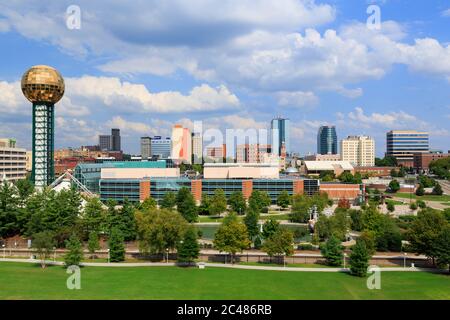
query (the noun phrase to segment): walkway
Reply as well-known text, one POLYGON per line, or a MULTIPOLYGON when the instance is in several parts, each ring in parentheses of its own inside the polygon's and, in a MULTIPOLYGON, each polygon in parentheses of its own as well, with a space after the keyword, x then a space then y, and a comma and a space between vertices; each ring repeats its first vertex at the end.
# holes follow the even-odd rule
MULTIPOLYGON (((198 263, 197 266, 202 264, 206 267, 226 268, 239 269, 255 270, 278 271, 301 272, 342 272, 347 273, 351 271, 347 268, 307 268, 291 267, 259 266, 232 264, 208 263, 198 263)), ((155 263, 148 262, 144 263, 80 263, 81 266, 98 267, 172 267, 178 265, 175 263, 155 263)), ((382 272, 420 272, 443 273, 448 273, 448 270, 443 270, 427 268, 420 268, 382 267, 378 270, 382 272)), ((0 262, 12 262, 27 263, 40 264, 42 261, 35 259, 10 259, 0 259, 0 262)), ((47 260, 45 264, 63 266, 65 262, 47 260)))

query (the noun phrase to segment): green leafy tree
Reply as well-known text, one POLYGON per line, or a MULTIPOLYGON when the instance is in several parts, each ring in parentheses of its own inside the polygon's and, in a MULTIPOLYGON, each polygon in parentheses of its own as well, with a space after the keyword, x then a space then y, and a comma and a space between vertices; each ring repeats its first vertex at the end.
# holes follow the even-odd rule
POLYGON ((17 234, 20 232, 21 226, 19 222, 19 205, 18 194, 16 190, 13 186, 8 183, 2 183, 0 186, 0 238, 4 238, 12 236, 17 234))
POLYGON ((421 200, 417 200, 416 203, 419 208, 424 209, 428 206, 426 204, 425 201, 421 200))
POLYGON ((120 229, 118 228, 112 228, 109 238, 108 242, 110 261, 113 262, 121 262, 125 260, 125 253, 124 238, 120 229))
POLYGON ((16 187, 18 192, 19 198, 20 199, 21 199, 23 203, 27 198, 33 194, 34 190, 35 190, 34 185, 29 179, 21 179, 23 180, 18 180, 15 184, 16 187))
POLYGON ((421 210, 418 214, 417 218, 411 223, 411 227, 407 234, 411 250, 419 254, 423 254, 432 259, 434 264, 437 256, 436 247, 435 245, 440 234, 448 225, 448 223, 444 216, 440 211, 429 208, 421 210))
POLYGON ((291 218, 293 222, 304 223, 308 222, 309 218, 310 220, 310 215, 309 211, 312 206, 311 201, 306 195, 294 195, 292 198, 291 218))
POLYGON ((284 190, 278 195, 277 200, 277 205, 282 208, 285 209, 290 205, 291 199, 290 195, 289 194, 286 190, 284 190))
POLYGON ((351 229, 355 231, 362 231, 363 227, 362 222, 361 216, 362 218, 362 211, 360 210, 350 210, 348 211, 351 221, 351 229))
POLYGON ((257 190, 253 190, 250 196, 249 201, 249 205, 253 210, 257 210, 258 212, 262 212, 263 208, 270 206, 271 202, 271 200, 269 196, 266 192, 262 192, 257 190))
POLYGON ((437 262, 438 265, 443 267, 446 266, 449 268, 449 273, 450 271, 450 227, 448 224, 441 232, 437 238, 436 240, 435 247, 437 262))
POLYGON ((392 180, 389 184, 389 188, 390 192, 395 193, 397 193, 400 189, 400 185, 398 181, 394 179, 395 180, 392 180))
POLYGON ((425 191, 423 185, 421 184, 419 184, 419 186, 416 191, 415 193, 417 196, 421 196, 425 195, 425 191))
POLYGON ((211 214, 211 209, 210 211, 211 205, 211 201, 212 203, 211 197, 210 197, 205 193, 203 193, 200 205, 198 208, 198 214, 201 215, 207 216, 211 214))
POLYGON ((410 204, 409 208, 414 211, 415 210, 419 209, 418 208, 418 207, 417 203, 414 203, 414 202, 410 204))
POLYGON ((234 213, 230 213, 224 220, 222 224, 217 231, 213 242, 215 247, 221 252, 228 252, 231 256, 231 263, 234 263, 234 257, 237 252, 241 252, 245 249, 249 247, 251 243, 248 237, 248 233, 245 224, 239 221, 234 213))
POLYGON ((294 241, 292 232, 286 229, 281 228, 271 235, 264 243, 262 247, 262 250, 267 253, 271 257, 276 256, 280 256, 284 255, 289 256, 294 253, 293 246, 294 241))
POLYGON ((83 219, 84 229, 85 233, 89 235, 92 232, 99 233, 102 231, 105 224, 105 220, 106 216, 105 211, 101 202, 97 197, 92 197, 87 200, 86 205, 84 209, 83 219))
POLYGON ((135 240, 137 235, 137 231, 135 215, 135 209, 131 202, 129 202, 127 198, 125 200, 119 214, 119 225, 115 226, 121 230, 123 236, 125 241, 131 241, 135 240))
POLYGON ((198 219, 198 214, 196 204, 192 194, 189 188, 185 187, 183 187, 178 191, 176 199, 177 207, 178 212, 189 222, 194 222, 198 219))
POLYGON ((199 255, 200 251, 199 245, 197 240, 198 234, 195 228, 191 226, 186 231, 184 235, 183 240, 178 243, 177 253, 178 261, 182 263, 191 263, 197 259, 199 255))
POLYGON ((177 212, 166 209, 156 209, 149 212, 136 212, 139 247, 140 252, 146 254, 163 254, 167 249, 174 250, 182 239, 186 231, 188 224, 184 218, 177 212))
POLYGON ((166 192, 168 193, 165 193, 160 205, 161 208, 166 209, 173 210, 175 207, 177 203, 177 196, 175 193, 171 192, 166 192))
POLYGON ((438 183, 436 183, 435 188, 434 186, 432 193, 434 194, 432 195, 436 195, 440 196, 443 195, 443 191, 441 185, 438 183))
POLYGON ((244 220, 244 224, 246 225, 249 238, 250 239, 255 239, 259 234, 260 233, 258 223, 260 215, 256 210, 253 210, 249 208, 243 220, 244 220))
POLYGON ((54 249, 56 242, 54 239, 54 233, 48 231, 44 231, 34 234, 32 237, 32 247, 36 252, 41 262, 41 267, 44 268, 46 267, 46 261, 50 256, 54 249))
POLYGON ((241 191, 236 191, 231 194, 228 202, 232 210, 238 214, 244 214, 246 210, 246 201, 241 191))
POLYGON ((332 235, 327 241, 321 248, 321 252, 324 257, 326 260, 327 265, 332 266, 341 266, 343 261, 343 250, 344 248, 341 244, 340 240, 332 235))
POLYGON ((224 192, 223 189, 216 189, 213 196, 212 197, 210 205, 210 211, 212 215, 219 215, 225 211, 226 211, 227 205, 227 200, 224 192))
POLYGON ((351 274, 360 277, 367 277, 367 270, 369 266, 370 255, 365 244, 365 242, 357 240, 356 244, 352 247, 352 251, 350 255, 350 268, 351 274))
POLYGON ((262 191, 261 193, 260 191, 260 196, 261 204, 262 208, 266 208, 270 206, 272 202, 272 201, 268 193, 264 191, 262 191))
POLYGON ((280 225, 279 222, 272 218, 269 218, 263 225, 262 230, 262 234, 263 238, 267 240, 268 239, 280 229, 280 225))
POLYGON ((157 207, 157 203, 155 199, 151 197, 148 197, 141 203, 137 206, 137 209, 144 211, 148 211, 156 208, 157 207))
POLYGON ((88 244, 88 249, 91 256, 91 258, 93 258, 95 254, 96 251, 100 249, 99 238, 97 232, 93 231, 91 231, 89 235, 88 244))
POLYGON ((369 253, 369 255, 371 255, 375 254, 376 250, 376 237, 375 232, 371 231, 363 231, 358 239, 364 242, 369 253))
POLYGON ((83 258, 83 250, 82 245, 78 237, 74 234, 66 241, 66 249, 69 251, 65 254, 64 258, 65 266, 68 267, 73 265, 78 266, 83 258))

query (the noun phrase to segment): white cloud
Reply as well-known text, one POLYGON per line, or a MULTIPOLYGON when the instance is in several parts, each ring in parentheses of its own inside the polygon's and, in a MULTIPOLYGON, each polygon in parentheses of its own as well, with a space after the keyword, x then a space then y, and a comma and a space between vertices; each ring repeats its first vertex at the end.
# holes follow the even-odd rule
POLYGON ((450 17, 450 8, 448 9, 441 12, 443 13, 441 13, 443 17, 450 17))
POLYGON ((306 92, 298 91, 296 92, 281 92, 277 93, 278 105, 282 107, 295 107, 299 108, 318 105, 319 99, 312 91, 306 92))
POLYGON ((153 131, 151 127, 145 124, 140 122, 136 122, 128 121, 119 116, 116 116, 105 124, 109 127, 118 128, 124 131, 128 132, 132 132, 142 134, 148 134, 152 133, 155 134, 157 133, 153 131))
POLYGON ((134 84, 127 82, 122 82, 119 78, 84 76, 80 78, 68 78, 66 81, 66 91, 68 95, 85 99, 92 99, 101 101, 104 105, 124 111, 141 112, 176 113, 206 111, 236 109, 239 105, 239 99, 224 86, 220 86, 213 88, 205 84, 193 88, 188 95, 183 95, 179 92, 173 91, 154 93, 149 92, 147 88, 141 84, 134 84))

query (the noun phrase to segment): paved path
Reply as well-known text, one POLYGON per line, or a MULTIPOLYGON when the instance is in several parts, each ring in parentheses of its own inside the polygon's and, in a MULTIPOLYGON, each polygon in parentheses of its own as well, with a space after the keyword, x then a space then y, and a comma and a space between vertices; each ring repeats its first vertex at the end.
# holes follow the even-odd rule
MULTIPOLYGON (((301 272, 342 272, 347 273, 351 271, 347 268, 310 268, 288 267, 256 266, 248 265, 230 264, 208 263, 201 263, 206 267, 227 268, 238 269, 257 270, 278 271, 301 272)), ((81 263, 80 266, 99 267, 172 267, 177 265, 174 263, 153 263, 148 262, 144 263, 81 263)), ((395 267, 393 268, 385 267, 378 269, 383 272, 422 272, 443 273, 447 273, 447 270, 443 270, 427 268, 407 268, 395 267)), ((27 263, 40 264, 42 261, 35 259, 0 259, 0 262, 12 262, 27 263)), ((46 261, 46 264, 53 265, 63 266, 65 262, 57 261, 46 261)))

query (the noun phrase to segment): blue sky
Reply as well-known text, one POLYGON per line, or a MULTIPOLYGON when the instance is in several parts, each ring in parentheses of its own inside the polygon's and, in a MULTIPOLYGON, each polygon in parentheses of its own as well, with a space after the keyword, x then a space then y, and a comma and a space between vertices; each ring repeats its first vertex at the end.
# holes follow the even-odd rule
POLYGON ((384 134, 391 129, 417 129, 430 131, 431 148, 450 150, 450 3, 446 1, 407 1, 395 0, 373 1, 250 0, 232 1, 195 0, 189 1, 57 1, 18 1, 0 5, 0 137, 16 137, 20 146, 31 147, 31 106, 21 94, 19 81, 24 71, 32 65, 47 64, 59 69, 66 81, 66 95, 57 106, 56 147, 63 147, 96 144, 98 134, 107 133, 112 126, 122 129, 124 152, 139 153, 139 137, 146 135, 169 135, 171 126, 176 122, 191 127, 194 120, 202 120, 205 128, 229 129, 267 128, 274 116, 280 115, 292 119, 291 142, 293 150, 303 154, 315 152, 317 128, 323 124, 336 124, 339 140, 349 135, 366 134, 375 137, 377 155, 383 155, 385 148, 384 134), (66 26, 67 6, 77 4, 81 11, 81 30, 69 30, 66 26), (378 5, 381 11, 381 26, 374 31, 366 26, 368 5, 378 5))

